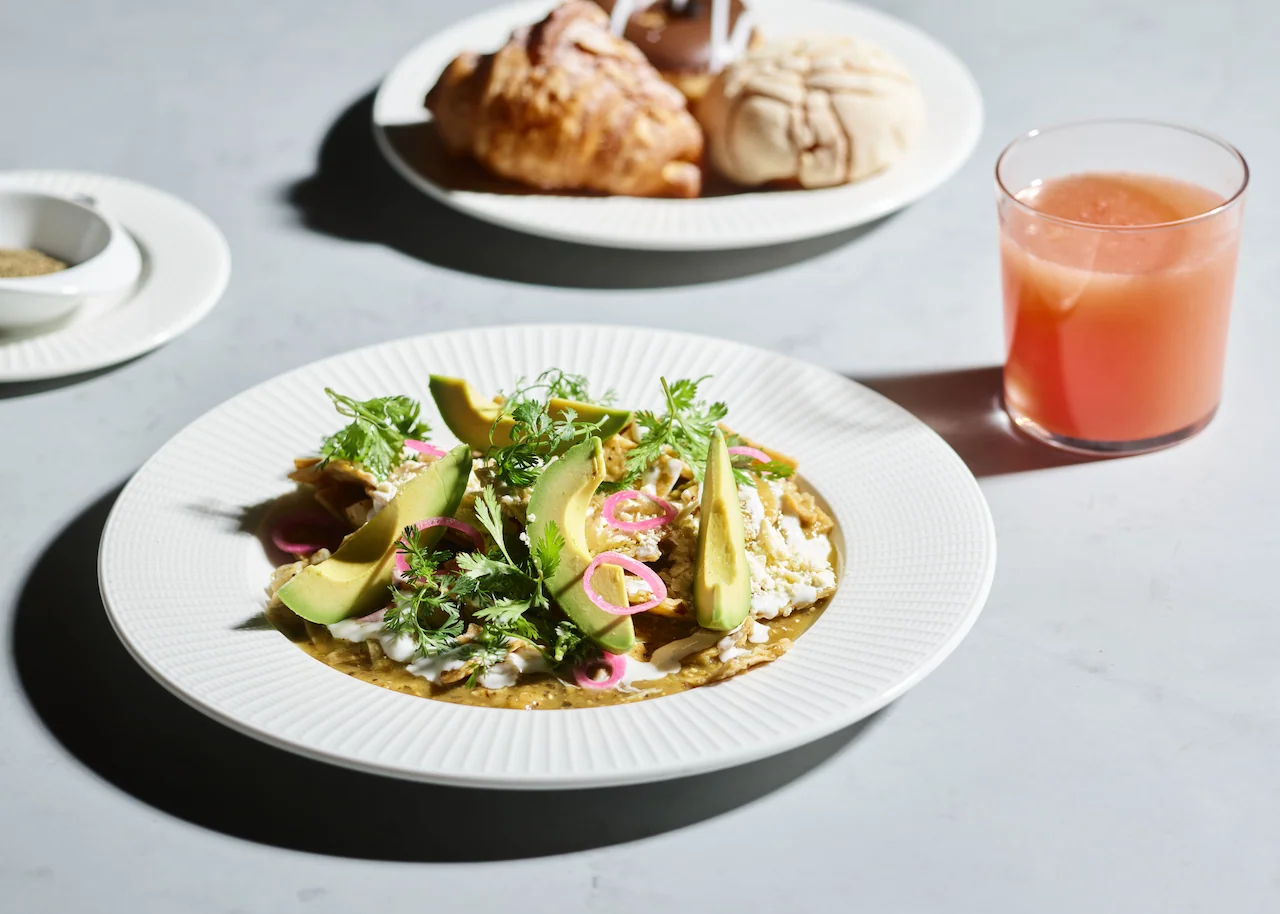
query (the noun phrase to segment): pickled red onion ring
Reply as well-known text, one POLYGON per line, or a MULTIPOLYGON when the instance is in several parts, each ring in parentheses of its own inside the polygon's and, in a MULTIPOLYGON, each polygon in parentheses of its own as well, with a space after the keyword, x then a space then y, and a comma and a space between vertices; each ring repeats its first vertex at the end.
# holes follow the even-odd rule
MULTIPOLYGON (((484 551, 485 547, 484 538, 476 528, 465 522, 448 517, 438 516, 423 520, 414 525, 418 531, 440 526, 462 533, 470 539, 478 551, 484 551)), ((404 541, 400 538, 397 542, 397 548, 395 555, 395 569, 401 577, 407 575, 410 569, 406 557, 399 551, 398 544, 404 541)))
POLYGON ((415 439, 407 439, 403 442, 405 446, 416 452, 439 458, 446 456, 447 452, 442 449, 423 441, 415 439))
POLYGON ((678 514, 676 508, 668 502, 658 497, 636 490, 626 490, 611 495, 605 499, 602 508, 602 515, 608 524, 623 531, 636 531, 650 529, 669 524, 678 514), (616 518, 615 509, 620 502, 639 497, 647 498, 663 510, 663 516, 651 518, 641 521, 621 521, 616 518))
POLYGON ((593 604, 605 612, 615 615, 632 615, 652 609, 662 603, 667 597, 667 588, 660 576, 646 565, 628 556, 615 552, 607 551, 596 555, 583 574, 582 583, 584 591, 593 604), (594 590, 591 585, 591 580, 597 568, 603 564, 616 565, 640 577, 649 587, 653 595, 651 600, 637 605, 619 606, 610 603, 594 590))
POLYGON ((322 548, 334 549, 339 545, 348 530, 329 513, 318 510, 307 510, 282 518, 273 525, 270 534, 271 542, 283 552, 299 556, 312 554, 322 548))
POLYGON ((617 655, 605 652, 597 663, 584 663, 574 668, 573 672, 574 678, 578 685, 585 688, 602 690, 612 688, 622 681, 626 669, 627 659, 625 655, 617 655), (590 668, 597 665, 604 666, 609 672, 609 676, 603 680, 593 678, 590 674, 590 668))
POLYGON ((733 456, 737 455, 748 456, 762 463, 768 463, 772 462, 772 458, 766 453, 760 449, 748 446, 735 446, 727 449, 729 454, 733 456))

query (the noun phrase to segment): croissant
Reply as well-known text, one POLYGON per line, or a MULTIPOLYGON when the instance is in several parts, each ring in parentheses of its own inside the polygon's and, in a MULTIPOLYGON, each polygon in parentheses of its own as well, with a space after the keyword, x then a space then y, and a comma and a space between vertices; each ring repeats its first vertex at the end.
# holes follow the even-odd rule
POLYGON ((701 188, 702 133, 678 90, 666 83, 636 47, 610 33, 608 15, 588 0, 569 0, 537 24, 517 30, 505 46, 492 55, 462 54, 449 65, 425 99, 446 148, 455 154, 472 156, 494 173, 545 190, 583 189, 617 195, 695 197, 701 188))

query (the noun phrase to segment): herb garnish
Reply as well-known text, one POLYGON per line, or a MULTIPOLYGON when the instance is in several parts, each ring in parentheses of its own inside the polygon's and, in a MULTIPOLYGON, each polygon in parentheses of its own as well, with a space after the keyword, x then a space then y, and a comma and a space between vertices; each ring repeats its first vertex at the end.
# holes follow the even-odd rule
POLYGON ((796 472, 794 467, 781 461, 773 460, 766 463, 760 463, 749 457, 734 455, 731 460, 735 473, 735 477, 741 482, 741 474, 759 474, 765 478, 776 479, 790 477, 796 472))
MULTIPOLYGON (((728 412, 727 404, 718 401, 708 404, 697 398, 698 388, 710 375, 695 379, 681 379, 670 383, 664 378, 660 379, 667 406, 666 414, 660 415, 652 411, 637 411, 636 422, 643 432, 639 444, 628 453, 623 476, 619 481, 605 484, 608 490, 615 491, 632 487, 646 469, 661 457, 665 447, 670 447, 690 468, 698 482, 702 482, 709 450, 711 433, 728 412)), ((746 461, 736 461, 734 465, 736 480, 740 483, 751 483, 750 473, 758 473, 768 478, 790 475, 792 468, 776 461, 765 464, 750 464, 746 461)))
POLYGON ((439 572, 439 568, 453 557, 446 551, 426 551, 418 541, 418 530, 410 525, 397 545, 397 552, 403 557, 409 569, 406 577, 411 583, 411 589, 404 591, 392 585, 392 604, 384 611, 383 628, 395 633, 415 637, 419 655, 426 656, 441 653, 451 649, 464 629, 461 613, 462 600, 467 596, 471 583, 456 575, 439 572))
POLYGON ((504 398, 509 411, 522 402, 538 402, 543 403, 552 398, 556 398, 602 406, 611 406, 616 399, 616 393, 612 390, 607 390, 601 397, 593 399, 589 392, 587 379, 584 375, 569 373, 557 368, 551 368, 541 373, 531 382, 526 383, 526 378, 521 378, 517 381, 515 390, 504 398), (542 391, 539 396, 530 396, 533 391, 542 391))
MULTIPOLYGON (((742 454, 731 455, 731 463, 735 471, 742 471, 759 474, 767 478, 784 478, 792 476, 795 472, 795 468, 791 465, 775 459, 765 463, 757 462, 753 457, 742 454)), ((726 443, 730 448, 746 444, 743 438, 738 434, 726 434, 726 443)))
POLYGON ((577 420, 577 412, 567 408, 557 419, 550 416, 545 403, 525 401, 518 404, 512 412, 511 444, 500 448, 491 447, 487 455, 492 464, 494 477, 514 487, 527 487, 533 485, 552 454, 585 437, 598 428, 599 424, 577 420))
POLYGON ((381 481, 388 476, 393 466, 399 464, 406 439, 424 439, 430 432, 429 426, 419 420, 420 403, 406 396, 387 396, 361 402, 325 387, 325 393, 330 397, 339 413, 352 419, 349 425, 323 440, 320 451, 324 464, 335 459, 342 459, 361 466, 381 481))
POLYGON ((486 552, 449 553, 425 550, 417 543, 417 529, 408 527, 397 549, 408 565, 407 590, 392 585, 393 602, 384 615, 384 629, 416 638, 420 657, 452 652, 471 667, 469 685, 474 686, 485 672, 506 657, 512 637, 534 644, 554 666, 594 656, 594 649, 575 625, 555 614, 544 582, 557 569, 564 540, 555 524, 549 522, 541 539, 524 555, 507 544, 498 499, 490 487, 479 492, 475 504, 476 517, 495 545, 486 552), (474 619, 481 627, 475 637, 462 643, 458 640, 465 630, 464 618, 474 619), (451 558, 457 563, 458 573, 439 570, 451 558))
MULTIPOLYGON (((505 397, 503 414, 495 424, 508 416, 513 423, 510 432, 511 444, 499 448, 491 446, 486 456, 491 461, 495 478, 514 487, 521 488, 533 485, 551 456, 571 444, 581 440, 599 428, 599 424, 578 420, 576 410, 565 408, 554 418, 549 412, 551 398, 571 399, 579 402, 592 403, 584 376, 566 373, 560 369, 550 369, 540 374, 531 384, 520 379, 514 392, 505 397)), ((613 399, 614 393, 610 390, 599 403, 607 403, 613 399)))

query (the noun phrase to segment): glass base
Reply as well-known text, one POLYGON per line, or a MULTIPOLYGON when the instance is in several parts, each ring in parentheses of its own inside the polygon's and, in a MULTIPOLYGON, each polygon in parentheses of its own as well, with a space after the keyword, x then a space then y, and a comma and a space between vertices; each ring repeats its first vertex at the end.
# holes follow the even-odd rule
POLYGON ((1146 453, 1170 447, 1191 438, 1203 430, 1214 418, 1217 407, 1202 419, 1181 429, 1161 436, 1131 441, 1096 441, 1059 435, 1051 432, 1010 406, 1006 400, 1003 405, 1006 412, 1016 427, 1028 435, 1045 444, 1070 452, 1094 456, 1124 456, 1146 453))

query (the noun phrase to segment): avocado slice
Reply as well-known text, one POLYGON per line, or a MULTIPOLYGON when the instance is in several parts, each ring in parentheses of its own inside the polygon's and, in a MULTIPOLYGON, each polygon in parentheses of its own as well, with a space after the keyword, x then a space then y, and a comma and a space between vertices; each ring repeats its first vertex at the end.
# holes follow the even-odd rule
MULTIPOLYGON (((453 516, 460 505, 471 470, 470 448, 459 446, 406 483, 392 500, 371 520, 352 534, 330 558, 304 569, 280 589, 278 596, 298 616, 318 624, 331 624, 350 617, 365 615, 387 604, 394 563, 395 545, 405 527, 432 516, 453 516)), ((438 527, 420 533, 420 540, 430 546, 444 531, 438 527)))
POLYGON ((745 545, 745 532, 735 479, 723 433, 717 429, 712 433, 700 504, 700 520, 693 596, 697 622, 703 628, 719 631, 734 630, 748 618, 751 602, 751 583, 745 545))
POLYGON ((601 564, 596 570, 592 578, 592 587, 605 601, 618 606, 627 605, 629 600, 625 582, 625 572, 619 565, 601 564))
POLYGON ((604 650, 616 654, 627 654, 636 642, 631 617, 609 614, 591 602, 582 586, 582 576, 593 557, 586 543, 585 521, 587 508, 598 486, 605 478, 605 466, 600 438, 593 437, 571 447, 558 459, 549 464, 534 485, 528 507, 528 516, 532 519, 527 531, 531 543, 536 544, 541 540, 549 523, 555 521, 564 540, 556 573, 546 580, 548 590, 563 612, 596 644, 604 650))
MULTIPOLYGON (((477 451, 487 451, 491 443, 499 448, 512 444, 510 433, 513 423, 510 417, 502 416, 502 406, 496 402, 478 397, 466 380, 431 374, 429 382, 429 389, 445 423, 458 439, 477 451)), ((552 397, 548 403, 548 414, 555 419, 562 418, 568 408, 576 412, 578 420, 594 423, 604 421, 595 434, 606 440, 623 429, 632 419, 632 412, 552 397)))

